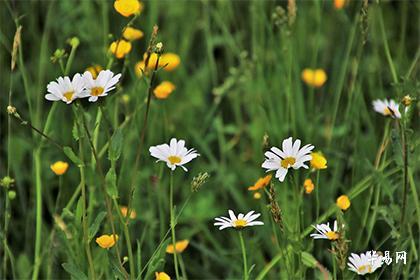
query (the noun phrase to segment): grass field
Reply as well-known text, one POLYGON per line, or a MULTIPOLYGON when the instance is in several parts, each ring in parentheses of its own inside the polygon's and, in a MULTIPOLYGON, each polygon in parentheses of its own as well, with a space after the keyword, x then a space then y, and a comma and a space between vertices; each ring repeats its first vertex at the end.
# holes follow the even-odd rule
POLYGON ((419 25, 420 1, 348 1, 340 8, 337 1, 144 1, 140 9, 136 0, 107 1, 103 0, 21 1, 0 0, 0 141, 0 279, 160 279, 253 279, 419 279, 420 204, 418 195, 420 178, 419 25), (58 98, 49 84, 60 77, 82 74, 91 66, 122 75, 107 96, 105 84, 88 88, 89 74, 81 75, 84 98, 73 89, 63 90, 58 98), (250 226, 243 216, 225 222, 233 227, 219 231, 215 218, 228 215, 229 208, 236 214, 255 211, 264 225, 250 226), (300 164, 297 153, 287 155, 284 140, 290 137, 315 146, 300 164), (172 138, 185 139, 185 147, 194 149, 201 155, 183 155, 157 145, 170 142, 172 138), (354 265, 357 272, 350 270, 351 255, 372 251, 378 252, 354 265), (315 225, 328 223, 331 228, 323 232, 324 239, 313 239, 315 225), (396 103, 374 111, 373 100, 394 99, 396 103), (283 152, 268 153, 272 147, 279 147, 283 152), (397 252, 405 252, 405 262, 397 257, 397 252), (277 175, 287 171, 284 180, 277 175), (386 263, 388 252, 393 263, 386 263))

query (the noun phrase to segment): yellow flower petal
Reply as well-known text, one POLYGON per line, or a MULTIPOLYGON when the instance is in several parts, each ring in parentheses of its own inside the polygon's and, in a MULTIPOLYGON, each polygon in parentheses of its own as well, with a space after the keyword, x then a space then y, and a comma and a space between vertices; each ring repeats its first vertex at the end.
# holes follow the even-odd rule
POLYGON ((252 186, 248 187, 248 190, 253 191, 258 190, 264 188, 270 183, 272 176, 271 174, 270 174, 266 176, 258 179, 256 183, 252 186))
MULTIPOLYGON (((175 247, 177 253, 181 253, 187 248, 189 244, 189 240, 184 240, 176 242, 175 247)), ((174 253, 174 249, 173 244, 169 244, 166 249, 166 253, 172 254, 174 253)))
POLYGON ((346 0, 334 0, 334 7, 337 9, 341 9, 345 6, 346 2, 346 0))
POLYGON ((101 248, 108 249, 114 246, 115 245, 115 241, 118 241, 118 235, 115 235, 115 240, 113 236, 114 235, 103 235, 95 239, 96 242, 101 248))
POLYGON ((309 69, 307 68, 302 71, 301 77, 304 82, 308 85, 314 87, 318 87, 316 88, 323 86, 327 79, 327 75, 323 69, 309 69))
POLYGON ((161 57, 159 62, 159 66, 164 67, 163 69, 166 71, 171 71, 178 67, 181 61, 180 57, 176 54, 172 53, 163 53, 161 57))
POLYGON ((117 12, 126 17, 128 17, 134 14, 140 14, 143 9, 143 4, 141 3, 137 0, 116 0, 114 3, 114 7, 117 12))
POLYGON ((176 88, 174 84, 168 81, 164 81, 158 85, 154 90, 154 94, 156 98, 161 99, 166 99, 175 89, 176 88))
POLYGON ((123 58, 123 57, 131 51, 132 46, 130 42, 125 40, 116 40, 118 41, 114 41, 110 46, 110 51, 119 59, 123 58))
POLYGON ((326 169, 327 167, 327 162, 326 158, 321 154, 323 153, 317 152, 312 152, 311 154, 312 158, 310 162, 312 168, 319 170, 320 169, 326 169))
POLYGON ((351 203, 348 196, 344 195, 341 195, 341 196, 337 198, 336 205, 342 210, 346 210, 350 207, 351 203))
POLYGON ((140 30, 130 27, 128 27, 124 30, 123 35, 123 36, 126 40, 131 41, 135 40, 140 39, 144 36, 144 33, 140 30))
POLYGON ((89 67, 85 70, 88 71, 92 74, 92 76, 95 80, 100 71, 104 70, 103 69, 100 65, 94 65, 89 67))
POLYGON ((304 183, 305 193, 308 194, 312 193, 312 191, 313 191, 315 187, 311 179, 307 178, 309 179, 305 179, 304 183))
POLYGON ((51 170, 57 175, 63 175, 68 170, 69 164, 66 162, 60 161, 58 161, 56 162, 50 166, 51 170))
MULTIPOLYGON (((121 206, 120 209, 122 216, 125 217, 127 216, 128 208, 125 206, 121 206)), ((137 216, 136 211, 133 209, 131 209, 130 214, 130 219, 135 219, 137 216)))
POLYGON ((171 280, 170 276, 164 272, 155 272, 155 280, 171 280))

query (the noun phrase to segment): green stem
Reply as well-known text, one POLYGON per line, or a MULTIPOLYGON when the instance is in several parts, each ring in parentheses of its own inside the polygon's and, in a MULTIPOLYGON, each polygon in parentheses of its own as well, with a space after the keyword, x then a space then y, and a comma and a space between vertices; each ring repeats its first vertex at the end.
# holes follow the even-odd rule
POLYGON ((42 194, 41 171, 41 151, 39 147, 34 153, 35 172, 36 182, 35 180, 36 196, 36 217, 35 240, 34 263, 34 268, 32 276, 32 280, 38 279, 38 277, 41 261, 40 254, 41 244, 42 222, 42 194))
POLYGON ((402 229, 404 224, 407 200, 408 192, 408 160, 407 135, 405 130, 405 126, 402 122, 400 125, 401 130, 403 161, 403 198, 401 215, 400 222, 400 230, 402 229))
POLYGON ((131 240, 127 223, 121 213, 120 208, 116 199, 112 198, 114 205, 117 210, 118 216, 120 221, 123 226, 124 237, 125 237, 129 261, 128 259, 130 269, 130 273, 129 275, 131 280, 135 279, 135 274, 136 274, 133 254, 131 246, 131 240))
POLYGON ((6 248, 8 247, 7 240, 7 235, 10 218, 11 217, 10 201, 8 194, 8 191, 5 187, 5 206, 4 225, 4 230, 3 247, 4 251, 3 262, 3 276, 5 280, 7 277, 7 253, 6 248))
POLYGON ((178 266, 178 262, 176 248, 175 226, 175 220, 173 200, 173 171, 171 171, 170 176, 170 210, 170 223, 171 227, 172 243, 174 249, 174 253, 173 254, 175 271, 177 280, 180 279, 179 274, 178 266))
POLYGON ((387 40, 386 35, 385 28, 383 20, 382 12, 383 11, 379 10, 379 14, 378 19, 379 17, 379 23, 383 41, 384 45, 384 49, 385 53, 389 66, 392 76, 393 82, 396 83, 398 82, 398 78, 396 70, 392 60, 392 58, 387 40))
POLYGON ((316 179, 315 189, 316 201, 316 219, 320 218, 319 217, 320 209, 319 192, 319 176, 320 172, 321 171, 317 170, 316 179))
POLYGON ((245 244, 243 238, 242 232, 243 231, 239 230, 239 236, 242 253, 243 259, 243 276, 244 280, 248 280, 249 278, 248 271, 247 258, 245 244))
MULTIPOLYGON (((85 174, 83 158, 84 151, 83 146, 83 140, 81 137, 79 140, 79 151, 80 155, 79 156, 82 162, 83 163, 79 166, 80 174, 81 193, 82 203, 82 216, 83 238, 83 243, 85 247, 89 268, 89 273, 90 277, 88 278, 96 279, 94 266, 90 248, 88 237, 87 213, 86 208, 87 208, 86 204, 87 198, 86 193, 85 174)), ((78 135, 81 135, 81 129, 77 123, 78 135)))
POLYGON ((266 279, 265 277, 268 272, 273 268, 275 264, 281 260, 283 253, 284 252, 281 252, 275 256, 264 268, 258 275, 256 278, 256 280, 261 280, 266 279))

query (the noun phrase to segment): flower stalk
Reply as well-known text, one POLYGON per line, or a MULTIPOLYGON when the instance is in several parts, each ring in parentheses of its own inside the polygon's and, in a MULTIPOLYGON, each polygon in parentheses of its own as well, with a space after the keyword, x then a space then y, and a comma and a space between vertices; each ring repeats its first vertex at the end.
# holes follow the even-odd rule
POLYGON ((245 245, 243 237, 242 230, 238 230, 240 243, 242 252, 243 262, 243 278, 244 280, 248 280, 249 278, 248 272, 247 257, 245 245))
MULTIPOLYGON (((170 202, 169 208, 170 206, 170 224, 171 228, 172 244, 174 248, 176 248, 176 244, 175 227, 175 217, 174 213, 173 196, 173 171, 171 171, 170 174, 170 192, 169 196, 170 202)), ((174 266, 177 280, 180 279, 179 274, 178 263, 178 259, 176 250, 175 249, 173 254, 174 266)))

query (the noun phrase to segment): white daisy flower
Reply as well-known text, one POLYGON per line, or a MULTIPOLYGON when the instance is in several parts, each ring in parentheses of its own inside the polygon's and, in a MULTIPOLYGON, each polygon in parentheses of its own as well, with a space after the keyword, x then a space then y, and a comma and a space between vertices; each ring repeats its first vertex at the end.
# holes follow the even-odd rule
POLYGON ((46 100, 55 101, 61 100, 69 104, 74 100, 79 97, 82 92, 84 88, 84 83, 81 75, 76 73, 71 81, 68 76, 62 77, 57 78, 57 81, 51 81, 47 86, 47 90, 49 93, 45 95, 46 100))
POLYGON ((348 264, 349 270, 353 271, 360 275, 364 275, 368 273, 372 273, 383 265, 384 260, 383 256, 379 255, 376 251, 367 251, 366 253, 358 255, 358 254, 351 253, 351 256, 347 259, 349 260, 348 264))
POLYGON ((186 171, 189 171, 183 165, 189 162, 195 158, 199 156, 195 149, 190 149, 188 150, 185 146, 185 140, 179 140, 178 142, 176 138, 172 138, 169 145, 167 144, 163 144, 155 146, 150 147, 149 151, 152 156, 158 159, 158 161, 164 161, 171 170, 175 170, 178 165, 186 171))
POLYGON ((338 229, 337 225, 337 221, 335 219, 333 229, 330 228, 329 223, 325 224, 319 224, 315 226, 313 226, 316 230, 318 233, 309 234, 311 235, 309 236, 315 239, 326 239, 331 240, 333 241, 338 239, 339 237, 338 229))
POLYGON ((372 102, 374 110, 379 113, 385 116, 391 116, 391 117, 400 119, 401 115, 399 111, 399 104, 392 99, 386 99, 382 100, 378 99, 372 102))
POLYGON ((261 221, 254 221, 262 214, 258 213, 254 214, 255 212, 256 211, 251 211, 249 212, 245 215, 241 213, 236 217, 233 211, 229 209, 229 217, 231 218, 225 217, 218 217, 214 219, 218 222, 214 222, 214 226, 219 226, 219 230, 222 230, 226 228, 232 227, 236 229, 241 229, 245 227, 252 226, 260 225, 264 225, 265 224, 261 221))
POLYGON ((115 86, 119 81, 121 74, 114 75, 113 71, 107 70, 101 70, 95 80, 92 75, 88 70, 83 75, 85 86, 85 90, 81 93, 80 97, 89 97, 89 102, 96 102, 99 97, 107 96, 109 92, 115 88, 115 86))
POLYGON ((309 161, 313 158, 309 153, 314 149, 314 145, 308 144, 300 148, 301 140, 297 139, 293 144, 292 137, 283 140, 282 147, 283 151, 276 147, 272 147, 269 152, 268 150, 265 154, 266 159, 262 165, 263 168, 267 169, 267 172, 276 170, 275 177, 279 179, 280 182, 283 182, 287 173, 289 168, 298 169, 302 167, 308 169, 308 167, 304 162, 309 161))

